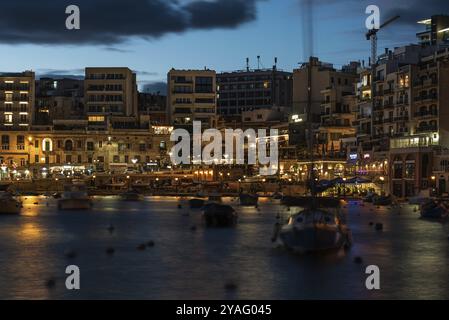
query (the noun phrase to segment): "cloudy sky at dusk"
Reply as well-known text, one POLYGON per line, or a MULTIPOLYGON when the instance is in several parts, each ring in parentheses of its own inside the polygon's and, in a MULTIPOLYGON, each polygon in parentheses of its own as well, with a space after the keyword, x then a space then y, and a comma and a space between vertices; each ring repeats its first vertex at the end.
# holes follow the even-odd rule
POLYGON ((398 0, 394 1, 336 0, 107 0, 22 0, 10 1, 0 0, 0 71, 21 71, 27 69, 35 70, 40 75, 45 74, 54 75, 69 74, 82 75, 84 66, 127 66, 136 71, 141 84, 164 81, 169 68, 202 68, 206 66, 217 71, 227 71, 245 68, 245 57, 250 57, 252 66, 256 66, 256 56, 260 54, 263 67, 271 67, 274 57, 278 57, 280 69, 292 70, 311 51, 322 59, 340 66, 348 61, 366 59, 369 55, 369 42, 365 40, 365 9, 368 4, 379 4, 383 19, 398 13, 402 18, 379 35, 379 51, 386 47, 393 47, 415 42, 414 34, 422 28, 415 21, 436 14, 449 14, 449 0, 398 0), (71 4, 79 5, 81 12, 81 30, 71 31, 65 29, 65 7, 71 4), (313 34, 313 45, 305 40, 305 34, 313 34), (303 26, 311 14, 313 25, 303 26), (311 10, 307 10, 307 2, 313 3, 311 10))

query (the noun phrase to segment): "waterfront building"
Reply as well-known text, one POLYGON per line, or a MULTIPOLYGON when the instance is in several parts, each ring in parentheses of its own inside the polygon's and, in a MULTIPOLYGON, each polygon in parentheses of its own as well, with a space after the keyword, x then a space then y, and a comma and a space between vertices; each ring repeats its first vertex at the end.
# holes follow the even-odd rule
POLYGON ((87 114, 89 123, 94 124, 98 127, 103 129, 107 127, 108 118, 113 117, 124 117, 137 118, 138 99, 136 79, 136 74, 132 72, 129 68, 116 67, 93 67, 85 69, 84 94, 87 114))
POLYGON ((253 70, 249 69, 230 72, 225 72, 217 74, 218 110, 218 114, 222 117, 230 119, 237 118, 245 111, 260 109, 266 109, 278 107, 292 108, 292 96, 293 84, 292 73, 279 70, 274 65, 272 69, 259 69, 253 70))
POLYGON ((293 115, 302 115, 306 113, 308 101, 308 92, 309 68, 311 71, 311 120, 317 125, 321 123, 323 95, 322 91, 328 88, 340 88, 345 92, 353 92, 353 85, 357 79, 357 72, 358 62, 353 62, 339 70, 335 69, 332 64, 322 62, 317 58, 312 58, 310 62, 305 63, 298 69, 294 70, 293 75, 293 115))
MULTIPOLYGON (((31 71, 27 71, 20 73, 0 73, 0 131, 27 131, 32 123, 32 121, 34 114, 35 92, 35 74, 31 71)), ((7 141, 2 141, 2 144, 5 145, 7 141)))
MULTIPOLYGON (((392 163, 390 174, 392 181, 390 188, 392 193, 399 197, 406 197, 414 195, 423 190, 431 188, 435 183, 434 166, 434 155, 446 151, 449 146, 449 93, 447 89, 449 85, 449 49, 441 49, 429 56, 422 58, 412 78, 412 112, 409 124, 411 128, 407 135, 390 140, 390 159, 392 163)), ((446 186, 440 188, 440 192, 446 192, 446 186)))
POLYGON ((167 97, 163 95, 159 94, 147 93, 138 93, 138 111, 139 117, 148 116, 152 125, 168 125, 167 99, 167 97))
POLYGON ((6 134, 12 143, 8 146, 12 154, 2 153, 0 157, 2 161, 2 170, 10 178, 23 177, 30 174, 36 178, 51 174, 64 174, 104 172, 116 173, 133 172, 141 172, 151 168, 160 168, 169 164, 169 152, 172 146, 169 138, 173 127, 163 126, 154 126, 148 129, 133 129, 111 128, 105 131, 100 131, 89 129, 87 120, 54 120, 54 127, 36 126, 27 132, 15 132, 1 133, 6 134))
POLYGON ((418 21, 418 23, 425 26, 425 30, 421 32, 417 33, 417 38, 419 39, 419 43, 424 46, 436 46, 440 48, 449 46, 449 16, 445 15, 435 15, 430 18, 418 21))
POLYGON ((84 80, 64 78, 63 79, 45 78, 41 78, 36 81, 36 92, 35 117, 33 120, 33 124, 40 125, 51 125, 53 120, 72 119, 87 119, 86 112, 84 105, 84 80))
POLYGON ((357 104, 357 100, 354 91, 354 82, 351 87, 332 86, 322 91, 323 98, 321 122, 317 132, 318 138, 316 142, 321 156, 329 156, 334 157, 337 155, 346 156, 346 148, 350 145, 355 144, 356 129, 352 126, 355 119, 355 111, 357 104))
POLYGON ((201 121, 203 129, 212 128, 217 126, 216 72, 212 70, 179 70, 171 69, 168 74, 168 81, 167 108, 169 115, 169 122, 176 127, 182 127, 191 128, 193 121, 201 121))

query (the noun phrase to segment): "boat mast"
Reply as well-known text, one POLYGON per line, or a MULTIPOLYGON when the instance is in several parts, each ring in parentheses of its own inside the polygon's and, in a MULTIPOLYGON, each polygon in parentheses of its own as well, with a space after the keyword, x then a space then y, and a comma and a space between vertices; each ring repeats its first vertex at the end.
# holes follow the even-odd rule
POLYGON ((315 207, 316 188, 315 187, 314 163, 313 144, 314 141, 313 136, 313 127, 312 104, 312 64, 314 60, 312 56, 310 56, 309 59, 307 72, 308 76, 308 86, 307 109, 308 134, 308 150, 310 158, 309 175, 309 179, 310 189, 312 197, 312 207, 315 207))

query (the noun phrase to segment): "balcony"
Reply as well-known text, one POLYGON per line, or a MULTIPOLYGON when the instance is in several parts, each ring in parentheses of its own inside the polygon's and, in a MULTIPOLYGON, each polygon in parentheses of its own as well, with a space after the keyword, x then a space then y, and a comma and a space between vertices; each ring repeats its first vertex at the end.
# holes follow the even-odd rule
POLYGON ((189 108, 177 108, 174 110, 174 114, 188 114, 186 115, 192 114, 192 110, 189 108))
POLYGON ((374 111, 379 110, 383 110, 383 105, 382 103, 379 103, 375 104, 373 109, 374 111))
POLYGON ((421 127, 417 127, 415 130, 416 133, 433 132, 437 132, 438 131, 438 127, 436 126, 423 126, 421 127))
POLYGON ((438 111, 434 110, 432 111, 425 111, 415 112, 414 115, 415 118, 428 118, 437 117, 438 115, 438 111))
POLYGON ((382 125, 384 122, 384 120, 382 119, 377 119, 373 121, 373 125, 382 125))
POLYGON ((394 120, 396 122, 405 121, 409 121, 409 117, 407 116, 398 116, 400 117, 395 117, 394 120))
POLYGON ((431 95, 426 95, 415 97, 414 100, 416 102, 426 102, 438 100, 438 94, 429 94, 431 95))
POLYGON ((385 78, 384 76, 376 76, 378 77, 374 77, 374 81, 377 82, 382 82, 386 79, 385 78))
POLYGON ((384 103, 384 109, 389 109, 394 108, 394 103, 392 101, 388 101, 384 103))
POLYGON ((398 99, 396 103, 398 105, 407 105, 409 104, 409 100, 408 98, 406 99, 398 99))
POLYGON ((393 123, 393 118, 389 117, 391 118, 387 118, 383 119, 383 123, 393 123))

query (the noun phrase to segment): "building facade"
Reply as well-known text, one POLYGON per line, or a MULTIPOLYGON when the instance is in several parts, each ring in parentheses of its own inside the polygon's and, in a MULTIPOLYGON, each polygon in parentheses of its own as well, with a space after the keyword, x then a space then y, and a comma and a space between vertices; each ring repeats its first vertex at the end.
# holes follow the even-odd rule
POLYGON ((129 68, 99 68, 85 68, 84 95, 87 115, 89 123, 95 124, 100 127, 106 127, 108 118, 116 116, 121 117, 137 117, 138 99, 136 79, 136 74, 132 72, 129 68))
POLYGON ((274 65, 273 69, 261 70, 251 70, 230 72, 217 74, 218 108, 218 114, 223 117, 228 117, 239 116, 242 112, 257 109, 265 109, 273 107, 281 107, 292 108, 292 94, 293 86, 292 73, 278 70, 274 65))
POLYGON ((201 121, 203 128, 212 128, 217 126, 217 115, 216 72, 212 70, 179 70, 171 69, 168 74, 168 83, 167 106, 170 123, 176 127, 190 127, 194 121, 201 121))

